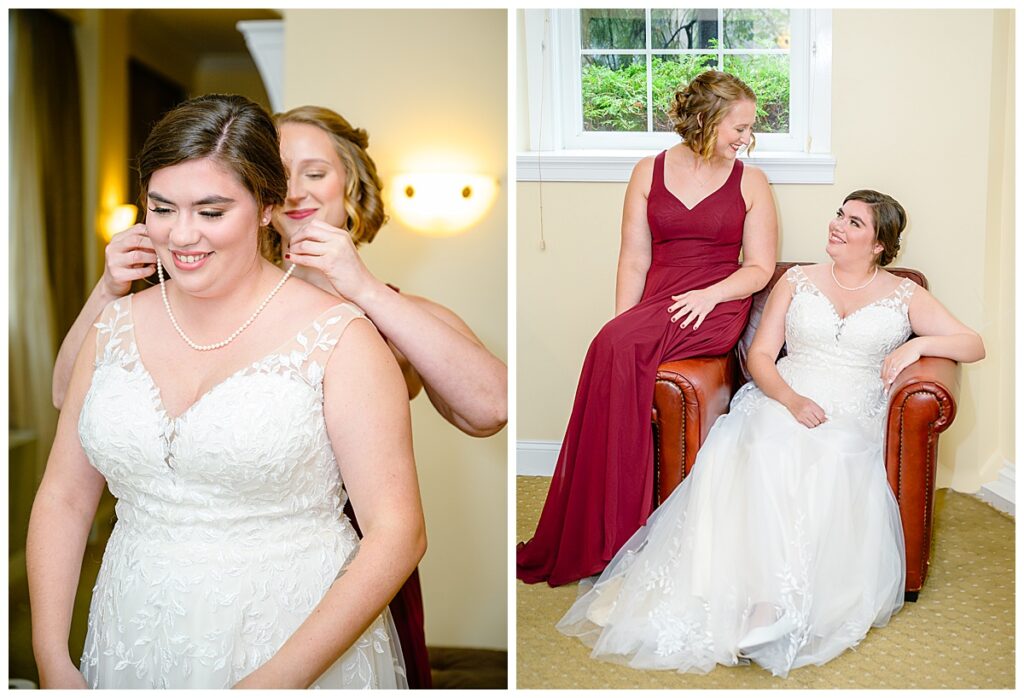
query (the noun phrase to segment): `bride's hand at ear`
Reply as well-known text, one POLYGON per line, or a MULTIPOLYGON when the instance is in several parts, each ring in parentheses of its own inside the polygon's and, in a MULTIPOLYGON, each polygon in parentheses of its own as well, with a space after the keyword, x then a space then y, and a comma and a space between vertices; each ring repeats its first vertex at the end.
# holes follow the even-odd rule
POLYGON ((362 295, 381 284, 365 266, 357 251, 350 233, 346 230, 334 227, 322 221, 314 220, 301 227, 291 239, 286 252, 285 261, 321 271, 340 295, 358 304, 362 295))
POLYGON ((114 235, 105 249, 105 268, 101 281, 107 293, 112 297, 124 296, 129 292, 133 281, 146 278, 156 272, 156 254, 145 225, 137 224, 114 235))

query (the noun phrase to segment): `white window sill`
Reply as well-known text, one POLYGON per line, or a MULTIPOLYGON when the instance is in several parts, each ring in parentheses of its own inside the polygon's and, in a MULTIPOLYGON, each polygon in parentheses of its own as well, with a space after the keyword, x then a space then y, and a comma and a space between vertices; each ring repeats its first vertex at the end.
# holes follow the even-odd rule
MULTIPOLYGON (((632 150, 564 150, 537 152, 519 152, 516 157, 517 181, 572 182, 628 182, 632 169, 639 160, 656 152, 632 150)), ((830 154, 817 154, 773 152, 758 152, 754 156, 742 158, 744 162, 757 166, 764 171, 771 184, 834 184, 835 158, 830 154)))

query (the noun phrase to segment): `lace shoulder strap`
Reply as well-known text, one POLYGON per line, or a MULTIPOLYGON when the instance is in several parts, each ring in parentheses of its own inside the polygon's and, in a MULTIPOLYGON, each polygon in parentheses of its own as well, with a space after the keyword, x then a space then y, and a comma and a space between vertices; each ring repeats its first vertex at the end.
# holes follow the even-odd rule
POLYGON ((786 270, 785 277, 793 290, 793 295, 804 292, 813 292, 814 288, 806 274, 800 265, 795 265, 786 270))
POLYGON ((908 313, 910 302, 916 288, 915 282, 908 278, 903 278, 896 288, 893 293, 893 299, 900 307, 904 313, 908 313))
POLYGON ((303 379, 312 385, 319 385, 322 381, 325 367, 330 356, 345 330, 353 320, 362 318, 369 322, 362 310, 353 304, 346 302, 332 307, 320 315, 307 327, 296 336, 291 351, 281 352, 282 359, 301 375, 303 379))
POLYGON ((97 329, 96 340, 96 356, 95 365, 115 363, 125 364, 131 361, 135 351, 132 314, 132 295, 110 301, 101 312, 95 325, 97 329))

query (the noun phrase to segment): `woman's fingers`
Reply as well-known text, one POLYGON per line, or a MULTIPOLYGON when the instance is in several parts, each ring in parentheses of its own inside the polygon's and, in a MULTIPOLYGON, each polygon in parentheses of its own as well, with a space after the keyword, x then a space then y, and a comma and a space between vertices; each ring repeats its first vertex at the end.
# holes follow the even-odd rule
POLYGON ((147 278, 156 271, 155 263, 143 266, 136 266, 125 270, 125 277, 129 280, 135 280, 147 278))
POLYGON ((130 254, 130 265, 146 265, 155 266, 156 259, 156 255, 154 251, 148 251, 140 249, 134 249, 130 254))
POLYGON ((302 255, 321 256, 325 254, 329 249, 328 243, 314 238, 305 238, 297 242, 293 239, 289 246, 288 252, 291 258, 298 254, 302 255))
POLYGON ((308 223, 298 229, 292 239, 293 242, 300 242, 304 240, 312 240, 321 242, 325 242, 345 236, 351 241, 351 236, 348 231, 331 226, 319 220, 315 220, 308 223))
POLYGON ((300 253, 289 253, 287 260, 301 266, 317 269, 323 271, 324 267, 323 258, 321 255, 315 255, 300 253))

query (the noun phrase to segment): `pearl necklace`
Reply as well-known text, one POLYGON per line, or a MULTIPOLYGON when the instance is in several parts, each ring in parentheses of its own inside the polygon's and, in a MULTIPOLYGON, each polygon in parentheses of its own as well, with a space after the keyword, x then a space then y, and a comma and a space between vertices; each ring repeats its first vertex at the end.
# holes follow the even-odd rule
POLYGON ((207 345, 200 345, 189 338, 180 326, 173 313, 167 295, 163 270, 159 257, 157 257, 156 266, 164 305, 173 327, 188 346, 197 351, 209 351, 224 347, 240 335, 256 318, 281 288, 291 275, 295 268, 295 263, 290 267, 269 294, 246 321, 226 339, 216 343, 207 345))
POLYGON ((875 269, 871 278, 865 283, 859 286, 853 287, 847 287, 840 283, 837 278, 835 272, 835 263, 833 262, 831 269, 832 278, 841 289, 849 291, 856 291, 864 288, 871 284, 877 275, 879 267, 875 264, 875 269))

